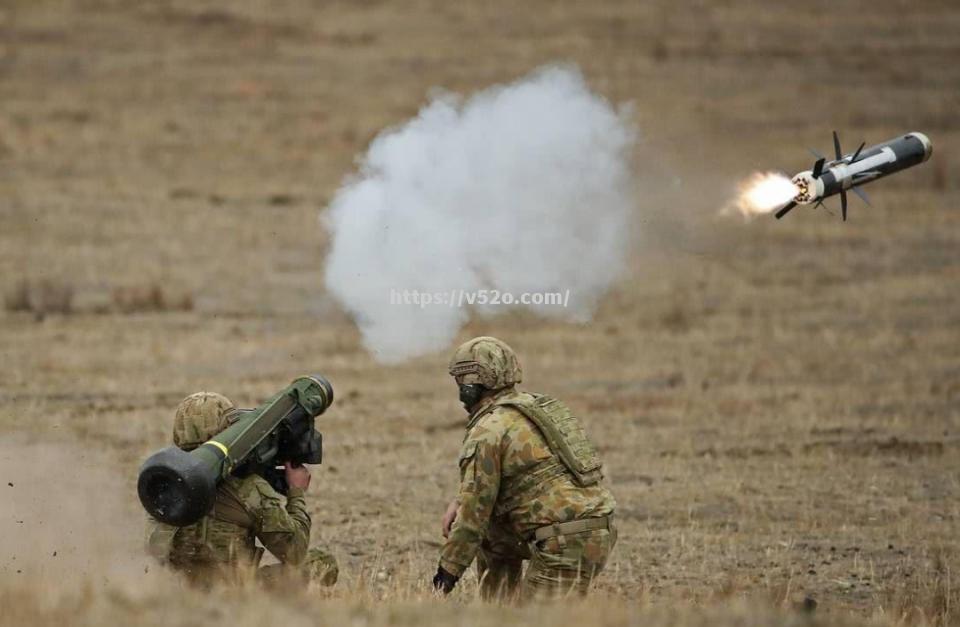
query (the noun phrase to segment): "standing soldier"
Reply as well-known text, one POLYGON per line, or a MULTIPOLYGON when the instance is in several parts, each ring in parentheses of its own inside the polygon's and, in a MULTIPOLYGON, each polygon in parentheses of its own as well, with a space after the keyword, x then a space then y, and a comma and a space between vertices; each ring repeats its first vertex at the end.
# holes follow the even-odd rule
POLYGON ((523 376, 517 357, 509 345, 493 337, 477 337, 461 345, 451 358, 449 370, 459 388, 460 399, 469 414, 467 431, 459 457, 460 484, 458 497, 451 502, 442 521, 445 542, 433 585, 448 594, 476 556, 483 597, 529 598, 578 592, 585 595, 592 579, 604 568, 617 536, 613 521, 615 500, 602 483, 602 465, 598 454, 579 423, 564 404, 550 396, 527 393, 516 389, 523 376), (521 582, 523 560, 531 561, 521 582))
MULTIPOLYGON (((174 527, 149 518, 147 533, 148 550, 155 557, 175 570, 184 573, 193 584, 208 585, 215 581, 234 581, 241 577, 244 569, 256 570, 265 549, 256 547, 256 539, 282 563, 257 569, 258 579, 273 583, 289 576, 331 585, 337 581, 338 569, 335 558, 323 548, 308 549, 311 522, 304 497, 312 476, 304 466, 294 467, 287 463, 284 476, 290 488, 285 496, 279 493, 263 478, 255 473, 240 477, 230 475, 219 484, 213 510, 199 521, 186 527, 174 527)), ((179 404, 174 421, 173 440, 176 446, 187 451, 193 450, 229 426, 235 411, 233 404, 221 394, 200 392, 189 396, 179 404)))

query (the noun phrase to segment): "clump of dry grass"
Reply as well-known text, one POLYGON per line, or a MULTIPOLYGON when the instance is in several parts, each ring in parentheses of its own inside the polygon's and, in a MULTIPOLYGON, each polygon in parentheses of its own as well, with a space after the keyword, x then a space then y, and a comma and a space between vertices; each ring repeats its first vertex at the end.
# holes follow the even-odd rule
POLYGON ((122 313, 193 311, 195 304, 192 294, 188 291, 174 290, 157 282, 138 285, 116 287, 111 290, 109 301, 84 308, 75 306, 76 287, 71 282, 60 279, 45 279, 35 280, 22 278, 4 293, 4 310, 13 313, 32 313, 39 321, 51 314, 66 315, 86 311, 101 314, 122 313))
POLYGON ((66 281, 50 279, 32 280, 23 277, 11 288, 7 292, 4 297, 4 308, 10 312, 26 312, 33 313, 39 320, 49 314, 69 314, 73 312, 73 304, 75 292, 74 286, 66 281))
POLYGON ((194 300, 190 293, 175 293, 167 287, 157 282, 148 284, 118 287, 113 289, 111 297, 112 310, 126 314, 144 312, 180 311, 191 311, 194 307, 194 300))
POLYGON ((960 586, 951 567, 952 558, 949 550, 943 547, 933 550, 933 555, 919 565, 902 565, 891 579, 892 583, 885 592, 886 601, 882 603, 897 620, 903 623, 915 624, 950 625, 960 624, 960 586))
POLYGON ((688 310, 678 303, 676 303, 660 316, 660 322, 661 326, 673 333, 681 334, 687 332, 691 326, 690 316, 688 310))
MULTIPOLYGON (((625 599, 600 596, 521 606, 487 604, 476 600, 444 599, 422 592, 407 591, 388 598, 373 599, 363 590, 328 590, 311 588, 284 593, 266 591, 247 586, 235 589, 221 588, 203 592, 177 587, 173 582, 165 581, 138 591, 126 590, 114 585, 82 585, 78 593, 53 600, 41 594, 37 587, 9 588, 0 591, 4 619, 10 623, 36 626, 126 624, 149 625, 222 624, 241 627, 280 623, 291 626, 316 624, 381 626, 458 625, 494 626, 513 625, 590 625, 594 627, 614 627, 642 624, 681 627, 719 626, 858 625, 866 622, 851 616, 832 616, 820 618, 742 601, 714 604, 700 607, 682 603, 650 606, 625 599)), ((896 624, 878 619, 873 625, 896 624)))

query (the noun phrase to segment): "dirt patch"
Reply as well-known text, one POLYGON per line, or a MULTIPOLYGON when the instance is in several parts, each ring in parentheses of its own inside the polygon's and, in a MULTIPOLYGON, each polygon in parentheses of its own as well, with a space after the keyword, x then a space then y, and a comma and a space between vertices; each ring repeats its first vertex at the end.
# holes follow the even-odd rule
POLYGON ((902 456, 912 460, 919 457, 942 456, 947 446, 944 441, 928 441, 904 439, 892 436, 886 439, 874 439, 847 441, 843 440, 823 440, 804 445, 803 450, 806 454, 828 450, 842 455, 869 456, 875 455, 886 456, 902 456))
POLYGON ((0 444, 0 484, 3 506, 0 516, 0 586, 28 584, 41 586, 51 593, 78 591, 77 586, 95 582, 123 589, 135 589, 146 584, 150 563, 143 552, 143 532, 145 517, 131 489, 130 477, 124 475, 109 452, 66 442, 39 442, 17 437, 6 437, 0 444))

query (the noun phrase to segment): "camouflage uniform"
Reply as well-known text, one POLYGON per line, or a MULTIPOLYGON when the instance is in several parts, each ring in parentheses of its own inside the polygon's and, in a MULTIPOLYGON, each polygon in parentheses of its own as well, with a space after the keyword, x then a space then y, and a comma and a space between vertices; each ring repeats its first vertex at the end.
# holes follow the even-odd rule
POLYGON ((593 577, 602 570, 617 539, 612 517, 616 504, 610 492, 597 481, 591 485, 580 485, 575 475, 559 458, 538 426, 516 407, 530 405, 537 397, 515 389, 523 374, 510 347, 493 338, 476 338, 460 347, 451 362, 451 371, 460 383, 478 382, 494 392, 472 408, 459 458, 460 478, 457 518, 441 554, 440 566, 459 578, 476 556, 482 594, 488 598, 496 594, 527 597, 586 592, 593 577), (589 520, 594 528, 572 533, 550 533, 552 524, 589 520), (470 362, 482 364, 479 372, 468 372, 470 362), (531 561, 521 581, 523 560, 531 561), (534 536, 538 529, 543 538, 538 541, 534 536))
MULTIPOLYGON (((208 584, 214 581, 232 581, 257 568, 264 549, 256 547, 256 539, 279 560, 280 564, 257 569, 258 578, 270 583, 287 576, 301 577, 327 585, 335 584, 338 574, 336 559, 326 550, 319 547, 308 550, 311 520, 306 508, 303 490, 291 488, 285 498, 260 476, 254 474, 244 477, 229 476, 219 484, 214 509, 198 522, 185 527, 176 527, 148 519, 147 544, 150 553, 196 583, 208 584)), ((228 426, 233 405, 220 394, 201 392, 187 397, 178 408, 174 425, 174 444, 185 450, 192 450, 228 426)))

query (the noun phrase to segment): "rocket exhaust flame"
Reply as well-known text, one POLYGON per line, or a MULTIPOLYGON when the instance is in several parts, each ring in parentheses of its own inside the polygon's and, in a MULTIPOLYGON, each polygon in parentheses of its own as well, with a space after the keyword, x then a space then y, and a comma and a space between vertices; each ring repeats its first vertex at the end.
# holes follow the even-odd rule
POLYGON ((723 213, 738 212, 746 218, 771 213, 791 202, 801 191, 794 182, 784 174, 776 172, 758 173, 754 174, 739 185, 737 196, 723 213))

